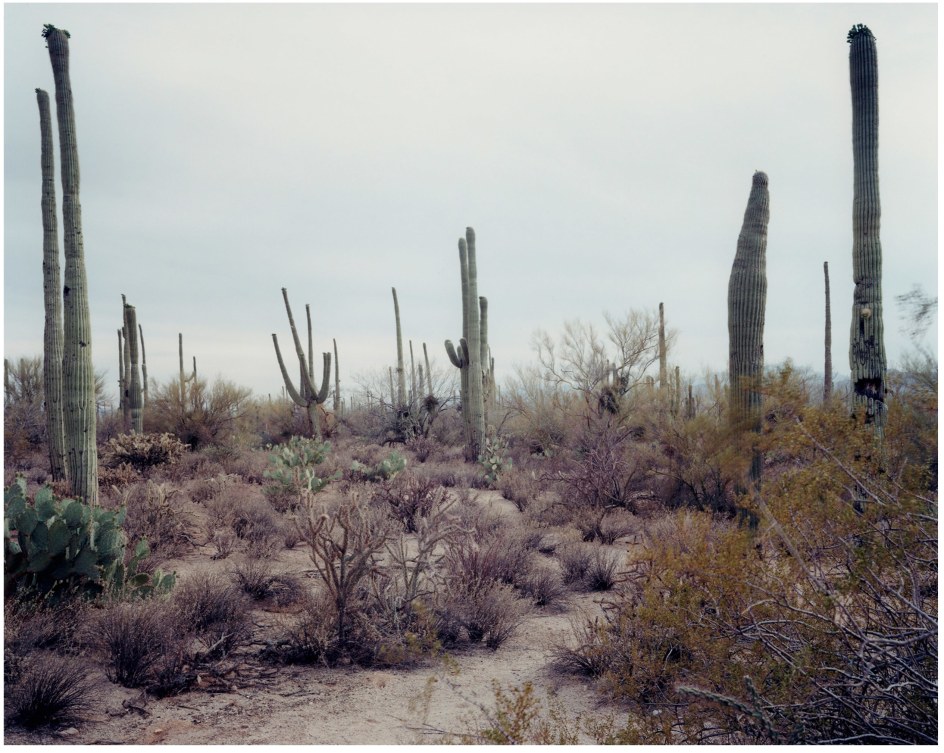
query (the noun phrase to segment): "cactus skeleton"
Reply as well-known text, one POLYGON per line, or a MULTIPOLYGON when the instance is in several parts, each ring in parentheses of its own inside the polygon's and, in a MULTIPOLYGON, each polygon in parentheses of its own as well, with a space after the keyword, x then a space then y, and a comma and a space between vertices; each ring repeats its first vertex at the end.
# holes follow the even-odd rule
POLYGON ((289 376, 278 345, 277 335, 273 333, 272 338, 285 387, 292 400, 298 405, 305 408, 308 415, 312 436, 321 439, 321 427, 317 407, 326 400, 330 384, 331 368, 331 352, 323 352, 323 376, 320 388, 314 386, 313 359, 311 355, 312 343, 310 309, 308 317, 308 329, 309 355, 307 359, 308 366, 306 369, 306 355, 297 332, 288 297, 286 288, 282 288, 282 293, 297 355, 300 364, 301 382, 300 389, 296 389, 289 376))
POLYGON ((98 461, 96 441, 96 401, 88 291, 84 257, 80 197, 80 177, 73 98, 69 69, 69 33, 46 24, 43 33, 49 52, 55 83, 57 120, 59 133, 65 263, 63 281, 63 356, 62 387, 67 476, 72 493, 92 504, 98 503, 98 461))
MULTIPOLYGON (((728 296, 729 371, 730 406, 732 423, 736 428, 759 431, 761 398, 759 386, 764 364, 763 341, 767 286, 766 273, 767 228, 769 219, 769 195, 767 174, 759 171, 754 173, 751 189, 729 281, 728 296)), ((750 478, 755 483, 760 480, 761 460, 759 453, 755 451, 752 455, 750 478)))
POLYGON ((41 203, 43 230, 43 282, 45 311, 43 377, 45 415, 51 475, 53 480, 64 480, 66 476, 66 456, 62 404, 62 389, 63 333, 58 230, 55 188, 55 171, 53 141, 49 97, 47 91, 36 89, 37 100, 40 115, 42 188, 41 203))
POLYGON ((853 214, 853 269, 854 287, 849 356, 855 403, 866 407, 866 421, 874 421, 879 428, 884 424, 887 364, 884 343, 882 304, 882 252, 880 238, 880 208, 878 162, 878 77, 875 38, 867 27, 857 24, 848 34, 851 90, 854 179, 853 214))

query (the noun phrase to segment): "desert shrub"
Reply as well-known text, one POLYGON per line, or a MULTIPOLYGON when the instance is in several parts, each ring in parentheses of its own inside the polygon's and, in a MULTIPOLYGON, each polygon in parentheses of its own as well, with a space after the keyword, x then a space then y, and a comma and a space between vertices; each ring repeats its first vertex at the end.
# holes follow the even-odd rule
POLYGON ((31 730, 43 727, 73 725, 82 722, 86 712, 91 709, 94 687, 89 675, 87 666, 77 660, 46 653, 37 653, 24 662, 15 682, 11 684, 5 683, 5 716, 8 722, 31 730))
POLYGON ((192 522, 190 517, 182 508, 177 497, 181 490, 170 488, 169 484, 157 483, 150 480, 125 491, 122 502, 126 510, 125 530, 132 539, 146 539, 154 554, 166 559, 178 556, 192 543, 192 522))
POLYGON ((210 387, 206 380, 199 378, 187 383, 182 396, 180 380, 171 380, 165 384, 152 386, 145 412, 145 425, 157 432, 173 434, 193 450, 212 445, 239 445, 247 440, 246 434, 251 405, 250 390, 219 378, 210 387))
POLYGON ((137 471, 143 473, 156 466, 166 464, 173 464, 179 461, 183 454, 187 451, 187 447, 171 434, 145 433, 147 434, 123 434, 109 440, 102 448, 99 456, 101 465, 107 468, 116 468, 124 464, 128 464, 137 471))
POLYGON ((269 454, 263 450, 242 450, 233 457, 227 458, 221 462, 227 475, 237 477, 248 483, 262 485, 266 482, 265 472, 268 466, 269 454))
POLYGON ((232 579, 240 589, 254 600, 259 601, 267 599, 272 599, 281 606, 297 602, 301 595, 301 585, 297 578, 289 574, 283 573, 275 573, 270 562, 256 557, 247 557, 243 562, 235 566, 231 572, 232 579))
POLYGON ((447 642, 457 640, 456 626, 464 628, 471 643, 484 642, 487 647, 495 650, 513 635, 526 616, 527 606, 524 600, 519 598, 514 588, 508 584, 493 580, 479 583, 460 583, 453 581, 449 583, 446 595, 440 607, 440 620, 447 628, 443 637, 447 642))
POLYGON ((579 587, 583 585, 591 566, 593 547, 580 543, 576 542, 559 547, 556 553, 561 565, 564 582, 579 587))
POLYGON ((378 484, 374 492, 374 500, 387 509, 403 526, 407 533, 415 533, 422 519, 428 517, 436 507, 445 504, 447 497, 446 491, 433 481, 410 473, 396 475, 392 480, 386 480, 378 484))
POLYGON ((205 655, 212 657, 224 656, 243 644, 249 639, 251 632, 247 603, 240 590, 221 575, 204 572, 196 574, 181 582, 175 590, 171 602, 178 611, 183 625, 194 633, 204 648, 205 655))
POLYGON ((621 552, 615 552, 601 547, 594 549, 591 555, 589 566, 583 580, 585 587, 592 591, 608 591, 616 585, 621 568, 626 556, 621 552))
POLYGON ((98 470, 98 475, 100 490, 109 490, 120 495, 121 492, 127 487, 142 480, 141 474, 137 471, 128 463, 123 463, 115 467, 106 467, 100 464, 98 470))
POLYGON ((524 577, 519 579, 518 588, 525 595, 531 598, 536 606, 554 609, 560 607, 566 599, 567 591, 560 572, 556 569, 548 566, 535 566, 524 577))
POLYGON ((42 358, 38 356, 30 358, 21 358, 11 363, 5 358, 4 407, 4 456, 9 463, 19 464, 25 458, 45 447, 46 432, 43 402, 42 358))
POLYGON ((81 599, 58 599, 53 595, 42 596, 31 592, 8 593, 4 603, 4 640, 5 652, 12 656, 25 656, 35 651, 48 650, 60 653, 78 653, 85 643, 85 626, 91 607, 88 601, 81 599))
POLYGON ((519 470, 510 469, 499 477, 495 487, 505 498, 514 503, 518 510, 522 512, 526 510, 537 495, 538 491, 536 481, 530 474, 519 470))
POLYGON ((167 602, 156 600, 112 604, 101 615, 97 623, 97 639, 105 656, 106 672, 110 680, 126 687, 144 687, 161 686, 182 669, 184 663, 189 637, 174 611, 167 602))
POLYGON ((214 548, 214 552, 211 556, 212 560, 226 559, 234 550, 238 540, 234 531, 230 528, 218 528, 211 524, 209 524, 207 533, 208 543, 212 544, 214 548))
POLYGON ((601 617, 584 615, 571 619, 571 641, 555 643, 552 649, 553 665, 558 671, 593 678, 603 677, 616 662, 612 644, 608 640, 609 626, 601 617))
POLYGON ((405 445, 413 454, 418 463, 424 463, 433 455, 437 447, 436 443, 427 437, 421 435, 413 438, 409 441, 405 445))
POLYGON ((513 585, 524 581, 532 568, 534 554, 522 545, 518 536, 510 532, 496 530, 489 535, 480 534, 477 541, 468 536, 458 537, 447 543, 443 558, 443 565, 447 578, 459 585, 459 590, 473 591, 491 582, 501 582, 513 585))

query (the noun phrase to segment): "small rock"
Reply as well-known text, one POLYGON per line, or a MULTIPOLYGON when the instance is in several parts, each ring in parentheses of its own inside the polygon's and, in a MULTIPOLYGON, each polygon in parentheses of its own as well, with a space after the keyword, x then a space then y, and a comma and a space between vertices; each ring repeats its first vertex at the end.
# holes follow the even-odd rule
POLYGON ((76 727, 71 727, 61 730, 59 733, 59 735, 64 737, 73 736, 79 733, 76 727))

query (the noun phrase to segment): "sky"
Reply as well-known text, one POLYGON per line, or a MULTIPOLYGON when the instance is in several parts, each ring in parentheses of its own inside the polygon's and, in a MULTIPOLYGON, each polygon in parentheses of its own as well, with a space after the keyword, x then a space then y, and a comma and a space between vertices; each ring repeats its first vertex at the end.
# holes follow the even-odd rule
MULTIPOLYGON (((116 383, 122 293, 143 326, 149 377, 166 382, 178 371, 178 332, 202 377, 223 377, 263 395, 282 391, 271 333, 291 357, 291 337, 280 291, 286 286, 298 323, 310 303, 317 354, 338 343, 342 392, 397 360, 391 287, 397 288, 404 338, 426 344, 436 368, 450 366, 442 343, 462 334, 458 240, 471 225, 477 234, 478 291, 489 299, 489 336, 500 384, 536 359, 531 342, 538 328, 556 335, 571 318, 604 326, 603 315, 665 307, 667 325, 679 333, 669 360, 689 376, 728 369, 727 286, 754 170, 768 173, 771 209, 767 250, 766 363, 786 360, 822 372, 824 325, 823 261, 830 263, 834 373, 845 376, 852 305, 852 141, 847 32, 854 23, 867 23, 877 39, 880 110, 879 151, 886 347, 891 367, 913 348, 895 298, 916 286, 938 295, 937 10, 936 4, 418 4, 4 4, 4 356, 41 355, 43 327, 40 144, 35 88, 55 92, 42 24, 69 29, 94 364, 116 383)), ((936 319, 924 344, 937 351, 936 319)))

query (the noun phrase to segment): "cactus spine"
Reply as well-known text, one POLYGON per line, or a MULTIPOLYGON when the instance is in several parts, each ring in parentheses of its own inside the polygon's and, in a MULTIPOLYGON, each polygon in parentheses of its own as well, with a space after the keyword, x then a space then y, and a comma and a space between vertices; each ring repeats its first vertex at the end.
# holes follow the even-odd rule
POLYGON ((300 367, 301 379, 300 389, 296 389, 289 376, 279 348, 276 333, 271 334, 286 390, 296 404, 306 409, 312 434, 317 439, 321 440, 321 427, 317 407, 326 400, 330 383, 331 369, 331 352, 323 352, 323 376, 320 389, 316 389, 313 382, 314 378, 313 370, 311 322, 309 309, 308 324, 309 355, 307 359, 308 365, 306 369, 306 356, 297 332, 286 289, 282 287, 282 293, 300 367))
POLYGON ((41 203, 43 230, 43 282, 45 311, 43 381, 46 425, 51 474, 53 481, 66 479, 66 455, 62 405, 63 328, 59 254, 58 225, 56 211, 54 154, 50 108, 48 93, 40 89, 36 89, 40 117, 42 190, 41 203))
POLYGON ((882 255, 880 237, 880 209, 878 163, 878 78, 875 39, 868 28, 860 24, 850 30, 847 40, 850 44, 850 81, 851 85, 854 176, 853 221, 853 264, 854 292, 849 355, 855 403, 866 407, 866 421, 874 421, 880 428, 884 423, 887 367, 884 343, 882 304, 882 255))
POLYGON ((138 358, 138 332, 135 307, 129 304, 124 304, 124 325, 126 349, 128 354, 125 377, 127 387, 126 398, 131 425, 132 433, 143 434, 143 405, 141 381, 138 358))
MULTIPOLYGON (((759 432, 761 396, 758 388, 764 365, 763 340, 767 285, 766 268, 767 229, 769 218, 769 195, 767 174, 758 171, 754 173, 750 194, 729 282, 728 297, 729 361, 730 406, 732 425, 738 430, 748 429, 759 432)), ((761 458, 756 450, 752 455, 750 478, 755 483, 760 480, 761 458)))
POLYGON ((475 234, 471 227, 466 228, 466 238, 459 238, 459 246, 463 319, 463 334, 458 352, 449 339, 445 344, 446 350, 452 364, 461 370, 461 402, 466 434, 467 456, 471 459, 477 458, 483 446, 485 435, 485 412, 483 398, 483 377, 480 322, 480 307, 477 286, 477 269, 475 249, 475 234))
POLYGON ((824 403, 830 401, 832 390, 831 324, 830 286, 829 281, 828 262, 824 262, 823 266, 825 283, 825 325, 824 348, 825 352, 824 359, 824 388, 823 397, 824 403))
POLYGON ((47 42, 54 77, 60 149, 65 264, 63 286, 63 333, 64 337, 62 383, 64 427, 68 478, 72 493, 90 504, 98 503, 95 376, 92 358, 92 344, 79 193, 80 178, 73 98, 69 70, 69 33, 46 24, 43 34, 47 42))

